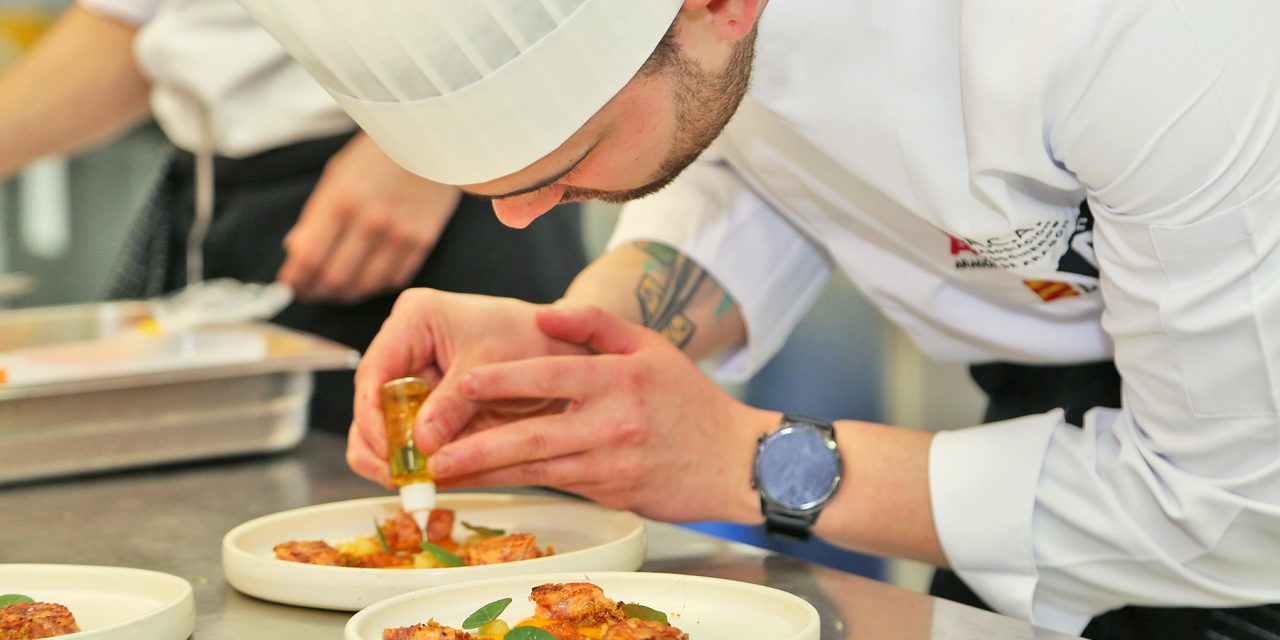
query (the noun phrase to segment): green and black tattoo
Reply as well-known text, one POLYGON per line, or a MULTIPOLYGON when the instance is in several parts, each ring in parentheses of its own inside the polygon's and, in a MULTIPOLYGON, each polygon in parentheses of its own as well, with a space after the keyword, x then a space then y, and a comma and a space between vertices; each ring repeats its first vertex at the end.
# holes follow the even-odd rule
POLYGON ((684 311, 702 294, 719 294, 721 298, 714 314, 718 319, 732 307, 732 300, 700 266, 670 246, 652 242, 637 242, 636 246, 655 260, 645 264, 645 271, 635 290, 644 326, 656 330, 678 347, 685 348, 697 332, 697 325, 684 311))

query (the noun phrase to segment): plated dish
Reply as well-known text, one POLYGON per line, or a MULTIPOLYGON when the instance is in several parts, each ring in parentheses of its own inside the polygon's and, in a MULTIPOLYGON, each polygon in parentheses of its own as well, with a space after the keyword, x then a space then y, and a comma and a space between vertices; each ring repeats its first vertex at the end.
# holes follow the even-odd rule
MULTIPOLYGON (((54 636, 34 634, 30 637, 54 637, 72 640, 134 640, 141 638, 160 640, 184 640, 192 634, 195 621, 195 606, 191 585, 185 580, 165 573, 120 567, 38 564, 0 564, 0 593, 25 595, 38 603, 52 603, 63 606, 72 616, 78 632, 54 636)), ((69 630, 66 619, 46 617, 45 632, 54 629, 69 630)), ((37 613, 42 616, 60 613, 52 609, 40 609, 37 613)), ((21 622, 15 615, 8 619, 17 629, 21 622)), ((10 608, 10 614, 20 613, 10 608)))
POLYGON ((506 531, 534 533, 540 545, 554 548, 554 555, 506 563, 406 570, 317 565, 282 561, 275 557, 274 547, 283 541, 300 540, 344 541, 369 535, 374 520, 381 522, 397 515, 400 506, 398 496, 331 503, 282 512, 246 522, 225 534, 222 547, 223 566, 228 582, 243 593, 273 602, 354 612, 382 599, 429 587, 477 579, 562 571, 633 571, 643 563, 646 548, 644 522, 633 513, 608 509, 583 501, 563 497, 485 493, 441 493, 437 507, 456 511, 454 538, 465 539, 471 532, 460 523, 464 521, 506 531))
POLYGON ((383 629, 383 640, 418 640, 450 638, 457 640, 578 640, 585 637, 606 640, 688 640, 688 635, 672 624, 665 613, 639 603, 623 603, 612 599, 597 585, 587 582, 546 583, 533 588, 527 598, 535 604, 534 614, 512 623, 501 617, 514 599, 507 597, 483 605, 460 623, 456 623, 460 628, 442 625, 434 620, 409 626, 383 629))
MULTIPOLYGON (((721 579, 673 574, 622 572, 578 572, 506 577, 430 588, 381 601, 355 614, 348 623, 344 632, 344 640, 383 640, 385 630, 424 624, 433 619, 440 625, 458 628, 483 605, 505 597, 513 599, 500 617, 508 621, 519 621, 535 617, 537 607, 530 597, 533 590, 547 584, 588 583, 598 586, 613 601, 637 603, 664 614, 671 625, 692 640, 819 640, 819 615, 811 605, 793 594, 763 586, 721 579)), ((486 640, 492 637, 474 636, 486 640)))

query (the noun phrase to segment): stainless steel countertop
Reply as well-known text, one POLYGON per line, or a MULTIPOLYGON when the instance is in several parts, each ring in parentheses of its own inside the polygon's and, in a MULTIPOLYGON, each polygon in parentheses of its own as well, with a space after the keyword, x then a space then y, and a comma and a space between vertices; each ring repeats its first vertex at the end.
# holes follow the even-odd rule
MULTIPOLYGON (((379 495, 386 491, 355 476, 344 466, 344 439, 330 434, 309 434, 296 451, 284 454, 11 486, 0 488, 0 562, 117 565, 164 571, 190 580, 196 593, 197 621, 193 638, 200 640, 311 639, 340 638, 349 614, 273 604, 240 594, 225 583, 220 564, 220 539, 232 527, 258 516, 307 505, 379 495)), ((816 606, 823 618, 822 639, 983 640, 1070 638, 1013 619, 916 593, 884 583, 773 554, 665 524, 649 524, 649 552, 643 570, 714 576, 768 585, 800 595, 816 606)))

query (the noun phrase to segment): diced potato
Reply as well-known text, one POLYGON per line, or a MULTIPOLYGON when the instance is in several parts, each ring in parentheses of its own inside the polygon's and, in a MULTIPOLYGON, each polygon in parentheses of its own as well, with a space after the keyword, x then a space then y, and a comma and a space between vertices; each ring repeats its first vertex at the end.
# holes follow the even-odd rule
POLYGON ((352 540, 342 542, 337 545, 337 549, 341 552, 355 556, 363 556, 378 553, 384 551, 375 536, 363 536, 352 540))
POLYGON ((496 619, 484 625, 477 629, 477 636, 485 637, 503 638, 510 630, 509 625, 504 621, 500 619, 496 619))

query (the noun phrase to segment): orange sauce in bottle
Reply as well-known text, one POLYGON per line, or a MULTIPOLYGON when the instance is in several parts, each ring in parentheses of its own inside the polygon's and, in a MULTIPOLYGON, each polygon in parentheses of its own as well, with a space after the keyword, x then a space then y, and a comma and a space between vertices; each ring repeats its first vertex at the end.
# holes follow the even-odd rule
POLYGON ((405 377, 385 383, 381 390, 382 407, 388 444, 389 457, 388 461, 393 483, 399 486, 434 481, 427 469, 427 457, 413 442, 413 424, 419 410, 426 399, 430 390, 425 380, 412 377, 405 377))

